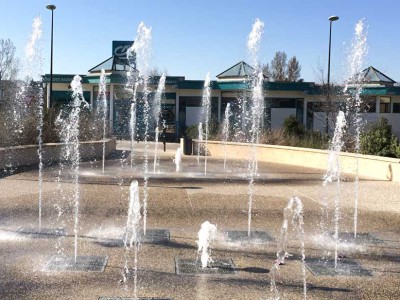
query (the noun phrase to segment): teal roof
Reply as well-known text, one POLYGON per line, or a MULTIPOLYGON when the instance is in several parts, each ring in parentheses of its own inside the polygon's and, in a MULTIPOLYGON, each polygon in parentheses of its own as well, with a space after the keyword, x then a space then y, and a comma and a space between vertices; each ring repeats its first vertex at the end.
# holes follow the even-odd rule
POLYGON ((389 78, 389 77, 378 70, 371 66, 362 71, 362 72, 358 74, 353 78, 352 77, 351 81, 356 81, 356 79, 360 79, 362 83, 368 83, 389 84, 394 84, 395 82, 393 79, 389 78))
POLYGON ((264 89, 271 90, 295 91, 302 91, 306 93, 315 93, 316 87, 315 83, 311 82, 265 82, 264 85, 264 89))
MULTIPOLYGON (((205 80, 185 80, 183 81, 177 82, 178 89, 203 89, 205 80)), ((214 89, 219 89, 218 85, 216 81, 211 81, 210 84, 211 88, 214 89)))
POLYGON ((248 64, 243 61, 240 61, 240 62, 233 66, 216 76, 216 77, 220 79, 224 78, 241 77, 248 77, 254 74, 255 69, 248 64))
POLYGON ((219 89, 224 91, 233 90, 241 90, 250 89, 251 87, 251 86, 250 82, 246 81, 241 81, 243 82, 218 82, 217 84, 219 89))
POLYGON ((377 95, 381 96, 396 95, 400 95, 400 87, 365 87, 361 90, 361 94, 364 95, 377 95))
MULTIPOLYGON (((71 83, 71 82, 76 74, 53 74, 53 83, 71 83)), ((43 83, 50 83, 50 74, 46 74, 42 76, 42 79, 43 83)), ((79 75, 82 79, 81 83, 88 83, 87 79, 86 78, 85 79, 86 75, 79 75)))
MULTIPOLYGON (((185 81, 185 77, 183 76, 166 76, 165 84, 168 85, 176 85, 180 82, 185 81)), ((151 84, 156 85, 159 83, 161 76, 151 76, 149 81, 150 83, 151 84)))

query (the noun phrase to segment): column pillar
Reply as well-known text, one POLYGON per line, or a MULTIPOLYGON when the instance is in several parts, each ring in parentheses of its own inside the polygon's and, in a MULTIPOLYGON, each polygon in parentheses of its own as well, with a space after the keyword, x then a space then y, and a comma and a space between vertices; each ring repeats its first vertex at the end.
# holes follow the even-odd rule
POLYGON ((114 96, 114 85, 112 84, 110 84, 109 103, 110 107, 109 108, 109 126, 110 130, 108 131, 113 135, 114 133, 113 124, 114 106, 113 108, 114 96))
POLYGON ((178 92, 176 92, 176 96, 175 103, 176 103, 175 108, 175 134, 177 139, 180 138, 180 128, 179 111, 179 96, 178 92))

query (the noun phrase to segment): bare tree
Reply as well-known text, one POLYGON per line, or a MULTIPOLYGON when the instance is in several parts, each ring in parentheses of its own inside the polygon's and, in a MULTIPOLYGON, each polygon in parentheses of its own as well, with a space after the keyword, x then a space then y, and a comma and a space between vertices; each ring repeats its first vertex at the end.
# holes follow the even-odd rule
POLYGON ((297 56, 294 56, 290 58, 287 65, 287 81, 292 82, 299 81, 300 79, 301 66, 300 65, 296 57, 297 56))
POLYGON ((287 62, 287 54, 283 51, 276 52, 271 64, 267 64, 263 66, 263 71, 266 76, 272 81, 283 82, 285 81, 290 82, 303 81, 300 77, 301 67, 299 62, 295 56, 291 57, 287 62))
POLYGON ((0 101, 4 99, 8 93, 9 89, 10 89, 14 86, 14 82, 13 82, 16 78, 18 71, 18 60, 15 56, 15 47, 10 39, 5 40, 0 38, 0 101))
POLYGON ((269 64, 268 63, 262 67, 263 74, 269 79, 271 79, 272 75, 271 74, 271 68, 269 64))
POLYGON ((168 70, 164 68, 164 69, 162 72, 159 68, 155 67, 151 69, 150 68, 149 75, 149 76, 153 77, 162 76, 162 74, 166 74, 164 75, 168 76, 168 70))
POLYGON ((344 101, 343 88, 339 84, 331 83, 329 87, 325 79, 325 69, 319 62, 316 69, 318 70, 314 70, 314 77, 317 84, 317 91, 316 100, 312 109, 312 113, 318 112, 323 113, 320 117, 324 117, 322 121, 324 125, 324 131, 328 134, 335 126, 336 119, 338 112, 340 108, 340 103, 344 101))
POLYGON ((274 57, 272 61, 271 62, 271 80, 274 81, 286 81, 286 77, 287 59, 287 54, 283 51, 280 51, 276 52, 274 57))

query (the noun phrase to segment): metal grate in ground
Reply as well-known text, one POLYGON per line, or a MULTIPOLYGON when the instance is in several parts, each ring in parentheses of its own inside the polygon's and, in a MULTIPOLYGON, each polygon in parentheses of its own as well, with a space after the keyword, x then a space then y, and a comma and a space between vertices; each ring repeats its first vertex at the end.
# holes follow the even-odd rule
POLYGON ((133 298, 117 297, 99 297, 98 300, 174 300, 171 298, 145 298, 141 297, 137 298, 133 298))
POLYGON ((181 275, 195 275, 206 274, 210 275, 214 274, 223 275, 227 275, 236 274, 235 268, 232 259, 216 259, 211 263, 209 267, 203 268, 202 269, 200 260, 192 259, 187 259, 175 258, 175 268, 176 274, 181 275))
POLYGON ((25 228, 23 227, 19 229, 17 233, 22 235, 26 235, 32 238, 56 238, 64 236, 66 236, 66 230, 62 228, 50 229, 52 228, 43 228, 40 230, 37 228, 25 228))
POLYGON ((76 262, 74 256, 65 256, 53 255, 48 262, 45 268, 46 271, 58 271, 87 272, 103 272, 106 266, 108 260, 108 256, 78 256, 76 262))
POLYGON ((307 268, 311 271, 313 275, 318 276, 372 276, 371 272, 363 267, 355 261, 350 259, 339 259, 336 268, 335 267, 334 259, 307 258, 305 264, 307 268))
POLYGON ((231 231, 225 231, 225 236, 228 242, 233 242, 250 243, 259 244, 266 243, 274 241, 274 238, 266 231, 251 231, 249 236, 247 231, 229 230, 231 231))
POLYGON ((354 237, 354 233, 352 232, 342 232, 338 235, 340 242, 345 242, 359 244, 380 244, 385 242, 377 238, 373 235, 369 233, 358 233, 356 238, 354 237))
MULTIPOLYGON (((146 235, 144 235, 141 231, 139 238, 140 243, 145 244, 157 244, 168 243, 170 240, 170 231, 166 229, 147 229, 146 231, 146 235)), ((104 239, 98 240, 94 243, 107 247, 123 247, 124 245, 124 240, 121 238, 117 239, 104 239)))
POLYGON ((170 241, 170 231, 166 229, 147 229, 146 231, 146 235, 144 235, 141 231, 140 240, 143 243, 165 243, 170 241))

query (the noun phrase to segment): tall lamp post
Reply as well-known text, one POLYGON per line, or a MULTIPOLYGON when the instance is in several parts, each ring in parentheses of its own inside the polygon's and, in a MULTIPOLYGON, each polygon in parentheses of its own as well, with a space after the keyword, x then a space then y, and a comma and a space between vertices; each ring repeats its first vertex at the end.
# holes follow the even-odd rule
MULTIPOLYGON (((330 67, 331 49, 331 44, 332 26, 332 22, 336 21, 340 18, 337 16, 332 16, 330 17, 329 18, 330 24, 329 41, 329 45, 328 64, 328 69, 327 88, 327 100, 329 103, 330 97, 330 67)), ((327 113, 326 120, 326 132, 328 135, 329 127, 329 123, 328 112, 325 113, 327 113)))
POLYGON ((46 6, 47 9, 51 10, 52 17, 51 18, 51 49, 50 68, 50 87, 49 98, 47 106, 48 107, 50 106, 53 96, 53 91, 52 87, 53 81, 53 27, 54 15, 54 11, 56 8, 56 6, 51 4, 46 6))

